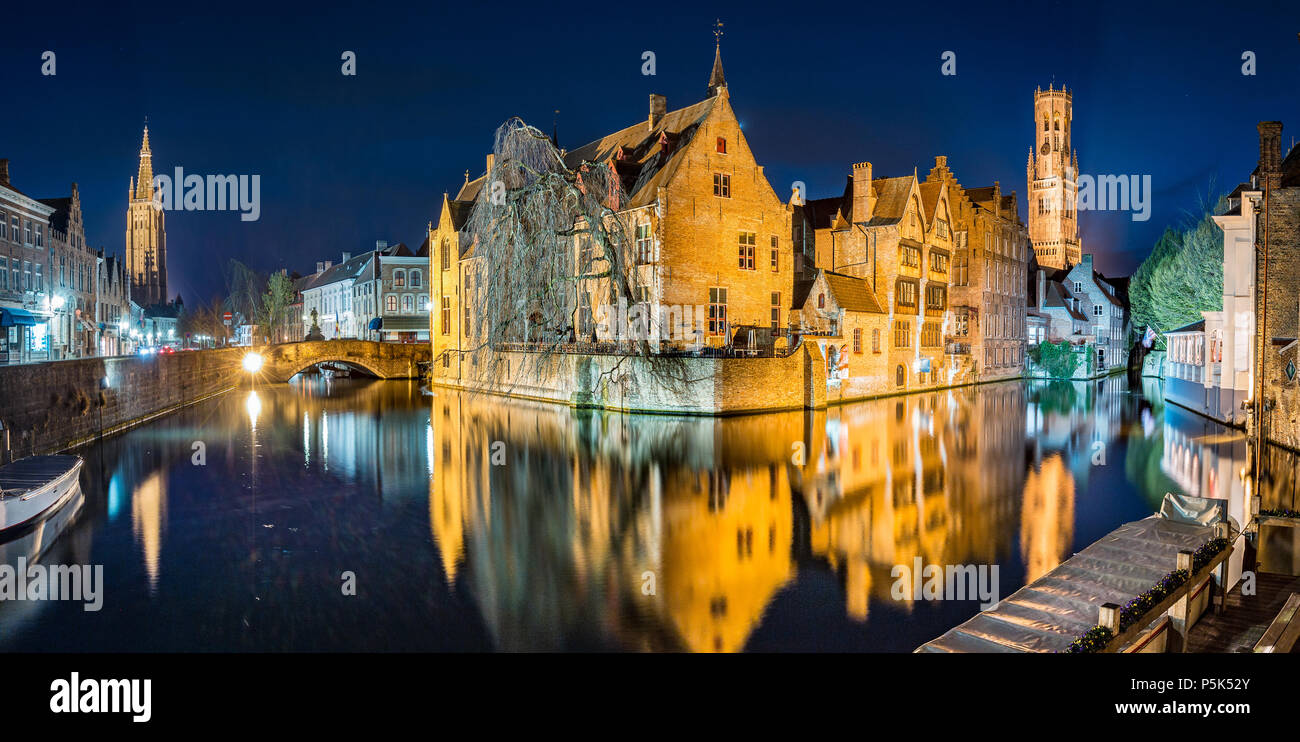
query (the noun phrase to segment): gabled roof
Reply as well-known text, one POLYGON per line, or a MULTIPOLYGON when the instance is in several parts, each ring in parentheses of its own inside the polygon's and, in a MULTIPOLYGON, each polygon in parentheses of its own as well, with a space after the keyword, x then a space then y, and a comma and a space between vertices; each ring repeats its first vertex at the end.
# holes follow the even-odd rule
POLYGON ((918 189, 919 190, 925 218, 927 222, 932 221, 935 217, 937 207, 944 184, 942 181, 921 182, 918 189))
POLYGON ((1047 283, 1045 300, 1043 304, 1044 309, 1059 308, 1065 309, 1074 319, 1087 322, 1089 318, 1073 307, 1073 297, 1060 282, 1052 280, 1047 283))
POLYGON ((685 157, 684 152, 701 124, 714 109, 720 98, 715 96, 689 106, 666 113, 652 130, 644 120, 565 153, 565 165, 575 170, 584 162, 612 162, 628 198, 621 208, 633 208, 654 202, 658 188, 669 181, 685 157))
POLYGON ((899 176, 901 177, 872 179, 872 186, 877 198, 872 217, 865 225, 869 227, 892 225, 899 223, 905 214, 912 185, 915 180, 914 176, 899 176))
POLYGON ((852 200, 852 178, 848 177, 843 195, 807 200, 804 204, 792 207, 797 212, 802 211, 809 224, 815 229, 822 229, 831 227, 842 218, 846 219, 851 216, 852 200))
POLYGON ((429 257, 431 254, 431 244, 432 237, 431 233, 427 235, 417 250, 415 254, 418 257, 429 257))
POLYGON ((849 311, 883 314, 884 313, 866 280, 846 275, 822 270, 826 283, 838 306, 849 311))
POLYGON ((298 288, 299 292, 322 287, 340 281, 357 278, 365 267, 374 257, 374 252, 365 252, 351 258, 345 262, 335 265, 319 274, 313 274, 304 278, 305 283, 298 288))

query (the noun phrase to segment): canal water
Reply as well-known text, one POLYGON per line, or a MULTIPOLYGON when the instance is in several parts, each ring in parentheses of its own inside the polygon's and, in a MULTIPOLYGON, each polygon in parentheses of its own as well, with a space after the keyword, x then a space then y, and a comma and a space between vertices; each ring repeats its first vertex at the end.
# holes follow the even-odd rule
MULTIPOLYGON (((429 396, 414 382, 299 377, 291 384, 239 390, 83 449, 82 495, 42 532, 0 543, 0 558, 37 557, 42 565, 102 565, 101 610, 88 613, 81 602, 0 601, 0 651, 631 650, 635 651, 848 650, 907 652, 975 614, 979 599, 923 600, 896 585, 896 565, 994 565, 1002 598, 1120 524, 1154 513, 1166 491, 1229 499, 1240 522, 1247 448, 1242 434, 1162 403, 1156 382, 1129 391, 1123 378, 1073 383, 1000 383, 858 403, 819 411, 712 418, 609 414, 440 390, 429 396)), ((1286 478, 1274 505, 1295 507, 1294 484, 1286 478)))

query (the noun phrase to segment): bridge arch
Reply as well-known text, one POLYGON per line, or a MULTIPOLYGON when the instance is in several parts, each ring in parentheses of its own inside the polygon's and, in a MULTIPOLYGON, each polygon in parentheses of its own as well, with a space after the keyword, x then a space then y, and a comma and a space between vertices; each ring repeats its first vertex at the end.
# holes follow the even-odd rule
POLYGON ((286 381, 299 374, 321 363, 330 363, 346 365, 360 369, 379 379, 385 379, 390 377, 375 366, 354 358, 330 357, 322 357, 304 360, 298 359, 283 366, 283 370, 278 372, 276 376, 283 375, 286 381))

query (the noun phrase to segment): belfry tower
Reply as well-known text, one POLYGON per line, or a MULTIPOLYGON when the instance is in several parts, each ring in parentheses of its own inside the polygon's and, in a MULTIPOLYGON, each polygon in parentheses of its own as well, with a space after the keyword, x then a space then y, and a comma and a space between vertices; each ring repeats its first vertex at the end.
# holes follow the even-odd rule
POLYGON ((131 300, 143 307, 167 302, 166 242, 163 209, 155 206, 153 196, 153 173, 147 124, 144 131, 137 177, 130 182, 128 196, 127 226, 125 234, 127 267, 130 275, 131 300))
POLYGON ((1035 90, 1034 103, 1035 146, 1030 150, 1027 167, 1029 222, 1029 234, 1039 266, 1057 269, 1078 264, 1081 259, 1082 247, 1078 232, 1077 212, 1078 192, 1078 167, 1077 150, 1072 149, 1072 95, 1064 87, 1058 90, 1049 85, 1049 91, 1035 90))

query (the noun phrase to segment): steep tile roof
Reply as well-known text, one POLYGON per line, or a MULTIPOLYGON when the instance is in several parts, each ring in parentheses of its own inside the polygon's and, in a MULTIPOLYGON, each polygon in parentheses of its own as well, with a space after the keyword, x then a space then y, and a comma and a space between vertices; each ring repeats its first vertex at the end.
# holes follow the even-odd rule
POLYGON ((872 186, 877 198, 872 217, 867 223, 868 227, 891 225, 897 224, 905 214, 912 184, 916 179, 912 176, 899 176, 901 177, 872 179, 872 186))
POLYGON ((849 311, 883 314, 884 312, 870 288, 869 284, 863 279, 828 271, 823 271, 828 288, 834 297, 837 304, 842 308, 849 311))

